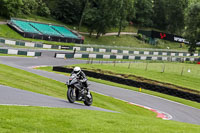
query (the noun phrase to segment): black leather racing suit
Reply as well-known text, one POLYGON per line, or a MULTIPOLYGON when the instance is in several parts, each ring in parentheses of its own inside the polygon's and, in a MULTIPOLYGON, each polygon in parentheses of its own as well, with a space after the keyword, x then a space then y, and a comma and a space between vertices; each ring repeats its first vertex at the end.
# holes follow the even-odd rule
POLYGON ((85 73, 82 71, 81 71, 77 73, 74 72, 74 71, 70 74, 73 75, 71 74, 76 74, 81 83, 82 83, 83 87, 87 88, 88 86, 87 79, 85 73))

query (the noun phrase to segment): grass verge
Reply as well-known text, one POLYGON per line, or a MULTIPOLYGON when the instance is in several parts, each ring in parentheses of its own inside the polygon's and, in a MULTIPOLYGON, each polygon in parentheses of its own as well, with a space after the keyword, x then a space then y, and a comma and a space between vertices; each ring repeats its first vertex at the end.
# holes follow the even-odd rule
POLYGON ((161 43, 157 45, 151 45, 143 42, 139 40, 135 37, 131 35, 121 35, 120 37, 114 36, 103 36, 97 39, 96 38, 95 36, 90 37, 87 35, 85 35, 85 44, 92 44, 103 45, 116 46, 114 47, 119 46, 129 47, 140 48, 150 48, 163 49, 167 49, 168 46, 171 49, 184 50, 188 48, 185 46, 182 48, 180 48, 180 44, 178 43, 167 42, 167 41, 161 43))
POLYGON ((83 110, 75 109, 50 108, 34 107, 26 107, 4 106, 0 106, 0 124, 1 122, 0 128, 1 132, 27 132, 31 133, 40 132, 49 132, 47 133, 63 132, 78 133, 76 132, 89 133, 117 133, 121 132, 126 133, 161 133, 159 132, 166 133, 196 133, 200 131, 200 127, 197 125, 187 124, 178 122, 170 121, 166 121, 135 114, 113 113, 102 112, 98 111, 83 110))

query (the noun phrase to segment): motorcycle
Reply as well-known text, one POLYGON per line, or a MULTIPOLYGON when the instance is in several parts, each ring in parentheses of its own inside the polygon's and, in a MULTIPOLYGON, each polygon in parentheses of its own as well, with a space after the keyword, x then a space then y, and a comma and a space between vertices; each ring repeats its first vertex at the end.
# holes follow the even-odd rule
POLYGON ((89 88, 83 87, 82 83, 81 83, 76 74, 72 74, 69 78, 68 82, 65 84, 68 86, 67 95, 68 100, 70 103, 74 103, 76 101, 83 101, 86 106, 90 106, 92 104, 93 100, 92 94, 90 93, 89 88), (78 98, 83 97, 80 99, 78 98))

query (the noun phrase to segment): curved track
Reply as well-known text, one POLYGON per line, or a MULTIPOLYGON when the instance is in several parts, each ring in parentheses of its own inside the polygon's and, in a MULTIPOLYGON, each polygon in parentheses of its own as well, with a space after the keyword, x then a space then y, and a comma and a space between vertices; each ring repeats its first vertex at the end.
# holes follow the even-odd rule
MULTIPOLYGON (((173 116, 172 120, 189 123, 196 124, 200 125, 200 110, 195 108, 171 101, 157 97, 137 92, 124 89, 116 87, 105 85, 93 82, 91 82, 91 87, 90 85, 91 90, 102 94, 110 96, 130 102, 131 102, 145 106, 165 112, 173 116)), ((32 69, 29 67, 35 66, 46 65, 50 66, 57 65, 64 65, 77 64, 87 62, 85 61, 76 60, 72 59, 68 60, 56 59, 48 57, 32 58, 7 57, 0 57, 0 63, 1 63, 14 67, 25 70, 30 72, 62 82, 66 82, 67 78, 66 76, 54 73, 37 70, 32 69)), ((83 106, 79 107, 83 109, 83 106)))

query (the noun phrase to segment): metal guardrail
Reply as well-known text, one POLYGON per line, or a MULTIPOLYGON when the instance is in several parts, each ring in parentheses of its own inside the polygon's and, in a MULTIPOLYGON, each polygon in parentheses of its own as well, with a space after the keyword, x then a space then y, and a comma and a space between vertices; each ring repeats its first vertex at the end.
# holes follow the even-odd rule
MULTIPOLYGON (((94 47, 105 48, 120 49, 134 50, 138 50, 151 51, 159 51, 174 52, 189 52, 186 50, 181 50, 167 49, 161 49, 147 48, 141 48, 131 47, 119 46, 115 46, 103 45, 89 44, 84 44, 85 47, 94 47)), ((79 44, 75 44, 75 46, 79 46, 80 47, 84 45, 79 44)))

